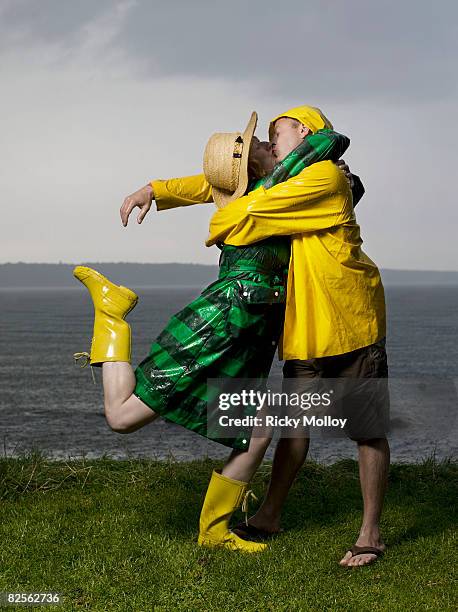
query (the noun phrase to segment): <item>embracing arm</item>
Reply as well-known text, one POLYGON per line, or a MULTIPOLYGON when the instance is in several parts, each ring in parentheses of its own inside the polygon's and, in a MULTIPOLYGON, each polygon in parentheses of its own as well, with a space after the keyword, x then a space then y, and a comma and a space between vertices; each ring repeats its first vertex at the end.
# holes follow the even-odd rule
POLYGON ((353 201, 353 206, 355 207, 361 199, 365 192, 365 189, 361 181, 360 177, 352 173, 347 163, 343 159, 339 159, 336 163, 339 168, 343 171, 349 183, 350 187, 352 191, 353 201))
POLYGON ((267 190, 261 187, 218 210, 213 216, 210 223, 210 234, 206 244, 210 246, 218 242, 223 242, 234 245, 247 245, 272 236, 287 235, 324 230, 354 219, 351 194, 345 175, 330 161, 324 161, 310 166, 294 177, 267 190))
POLYGON ((127 226, 129 217, 135 207, 140 209, 136 220, 140 224, 150 209, 153 201, 155 199, 158 211, 172 208, 213 201, 211 186, 206 180, 203 174, 166 180, 154 180, 132 194, 126 197, 120 210, 121 219, 124 226, 127 226))

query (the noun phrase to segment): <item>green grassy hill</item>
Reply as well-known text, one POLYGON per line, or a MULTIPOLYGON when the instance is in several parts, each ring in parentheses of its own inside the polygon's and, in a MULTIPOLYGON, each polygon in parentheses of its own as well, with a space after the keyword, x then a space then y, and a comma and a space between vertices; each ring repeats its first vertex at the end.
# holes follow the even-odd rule
MULTIPOLYGON (((142 460, 116 461, 106 458, 90 461, 51 462, 36 453, 19 459, 0 459, 0 591, 55 591, 64 595, 63 607, 39 609, 107 611, 250 611, 355 610, 456 610, 456 535, 457 465, 451 462, 438 464, 431 460, 419 465, 392 465, 390 475, 390 484, 382 527, 388 547, 385 557, 372 566, 350 569, 339 567, 338 560, 354 541, 359 525, 361 505, 356 462, 345 460, 328 467, 307 462, 290 495, 284 517, 285 533, 272 542, 268 551, 257 555, 202 549, 196 546, 197 526, 203 496, 215 461, 183 463, 142 460)), ((253 489, 260 498, 267 483, 270 466, 266 463, 255 478, 253 489)))

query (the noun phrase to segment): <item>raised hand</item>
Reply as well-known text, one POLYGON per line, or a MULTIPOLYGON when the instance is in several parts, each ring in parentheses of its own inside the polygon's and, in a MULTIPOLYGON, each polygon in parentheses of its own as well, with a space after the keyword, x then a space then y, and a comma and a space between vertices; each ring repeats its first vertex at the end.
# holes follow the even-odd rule
POLYGON ((137 223, 141 224, 146 215, 150 210, 154 197, 154 193, 151 185, 149 183, 125 198, 120 210, 120 214, 123 226, 127 226, 130 215, 135 207, 138 207, 140 210, 137 217, 137 223))

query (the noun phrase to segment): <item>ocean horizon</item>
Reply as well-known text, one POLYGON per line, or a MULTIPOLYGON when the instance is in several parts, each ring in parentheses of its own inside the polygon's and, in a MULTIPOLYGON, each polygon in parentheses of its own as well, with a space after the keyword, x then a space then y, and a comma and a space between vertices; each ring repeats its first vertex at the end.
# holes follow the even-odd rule
MULTIPOLYGON (((100 371, 96 371, 97 384, 93 385, 90 368, 81 369, 73 360, 73 353, 88 350, 92 333, 92 305, 85 289, 77 286, 61 288, 0 288, 0 298, 3 314, 0 325, 0 442, 4 456, 16 456, 37 448, 54 460, 78 457, 96 458, 105 455, 119 459, 129 457, 187 460, 209 457, 226 457, 230 449, 161 419, 132 434, 119 434, 111 431, 104 418, 100 371)), ((458 286, 386 286, 388 321, 387 347, 390 373, 392 431, 390 437, 393 461, 419 461, 433 455, 440 459, 456 456, 458 356, 458 286)), ((139 294, 139 304, 127 318, 132 327, 133 365, 147 355, 151 343, 172 314, 184 306, 200 292, 200 287, 141 287, 135 287, 139 294)), ((356 458, 356 445, 348 439, 317 439, 312 439, 310 458, 327 464, 344 457, 356 458)), ((272 377, 280 377, 282 364, 276 357, 272 369, 272 377)), ((272 445, 267 456, 272 457, 272 445)))

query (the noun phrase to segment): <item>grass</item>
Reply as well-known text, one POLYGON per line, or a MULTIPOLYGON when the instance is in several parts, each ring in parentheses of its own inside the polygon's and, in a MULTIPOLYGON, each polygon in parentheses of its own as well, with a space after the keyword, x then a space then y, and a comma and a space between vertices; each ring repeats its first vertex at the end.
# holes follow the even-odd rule
MULTIPOLYGON (((328 467, 308 462, 292 490, 284 514, 285 533, 272 542, 268 551, 254 556, 200 548, 195 545, 200 508, 212 468, 219 464, 210 460, 185 463, 138 460, 117 461, 110 459, 53 462, 35 451, 21 458, 0 458, 0 592, 61 592, 65 600, 62 608, 39 607, 43 610, 137 611, 244 611, 360 610, 457 610, 455 573, 456 538, 457 464, 451 461, 438 463, 432 459, 416 465, 392 465, 390 473, 390 485, 383 517, 383 534, 389 548, 384 558, 372 566, 348 570, 336 564, 348 546, 353 543, 359 527, 361 504, 356 462, 345 460, 328 467)), ((265 464, 254 480, 254 491, 261 498, 268 479, 270 465, 265 464)))

